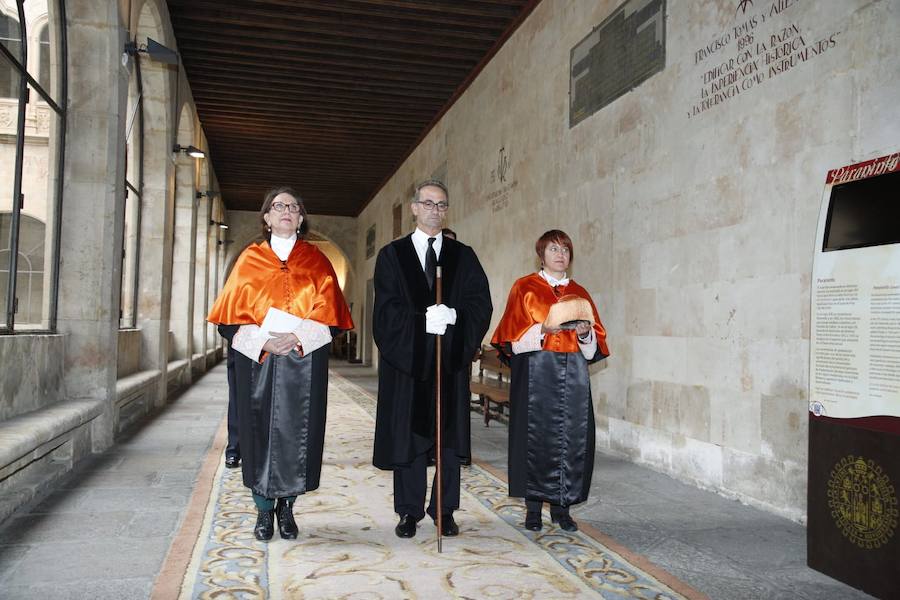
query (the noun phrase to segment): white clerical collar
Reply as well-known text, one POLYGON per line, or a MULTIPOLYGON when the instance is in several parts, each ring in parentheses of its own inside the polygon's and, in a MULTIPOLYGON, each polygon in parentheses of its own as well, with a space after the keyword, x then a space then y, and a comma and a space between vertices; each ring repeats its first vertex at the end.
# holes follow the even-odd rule
POLYGON ((569 281, 564 272, 562 279, 557 279, 548 273, 543 269, 539 270, 539 275, 549 283, 553 287, 560 286, 564 286, 568 285, 569 281))
POLYGON ((278 258, 282 261, 287 260, 295 244, 297 238, 296 234, 292 234, 289 238, 283 238, 279 237, 273 232, 270 237, 270 246, 278 258))
POLYGON ((439 232, 436 236, 431 236, 426 233, 417 227, 412 236, 412 240, 417 251, 424 264, 424 256, 428 246, 428 240, 432 237, 436 238, 433 245, 436 255, 439 259, 441 251, 443 235, 439 232))

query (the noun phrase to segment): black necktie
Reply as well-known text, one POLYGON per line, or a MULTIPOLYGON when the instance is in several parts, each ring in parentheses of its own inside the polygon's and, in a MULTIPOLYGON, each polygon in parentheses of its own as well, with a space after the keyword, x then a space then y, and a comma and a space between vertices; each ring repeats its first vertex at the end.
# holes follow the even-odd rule
POLYGON ((437 238, 431 237, 428 240, 428 247, 425 258, 425 274, 430 289, 433 289, 436 275, 436 268, 437 262, 436 253, 433 246, 436 239, 437 238))

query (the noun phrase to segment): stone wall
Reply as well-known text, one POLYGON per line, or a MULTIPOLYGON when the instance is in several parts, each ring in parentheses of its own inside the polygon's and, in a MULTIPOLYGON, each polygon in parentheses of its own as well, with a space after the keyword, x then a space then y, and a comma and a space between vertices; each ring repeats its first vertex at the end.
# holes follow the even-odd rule
MULTIPOLYGON (((496 324, 514 279, 538 267, 532 243, 545 229, 560 228, 572 235, 576 254, 570 274, 592 292, 608 331, 612 358, 592 375, 599 446, 688 481, 799 520, 805 515, 810 270, 817 216, 826 170, 898 150, 900 127, 895 108, 900 89, 896 58, 900 50, 900 3, 884 0, 731 2, 667 2, 665 70, 570 129, 568 110, 570 50, 618 7, 619 1, 542 2, 360 215, 355 263, 361 282, 372 277, 374 258, 365 258, 365 233, 375 225, 377 249, 392 238, 392 206, 408 199, 410 185, 445 167, 452 201, 447 224, 478 251, 491 282, 496 324)), ((353 295, 358 307, 364 301, 364 285, 353 295)))

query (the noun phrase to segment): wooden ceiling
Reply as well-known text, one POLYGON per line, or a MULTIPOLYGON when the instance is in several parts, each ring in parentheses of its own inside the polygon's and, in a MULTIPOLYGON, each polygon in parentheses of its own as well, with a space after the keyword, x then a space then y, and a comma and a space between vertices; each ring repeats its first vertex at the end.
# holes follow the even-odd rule
POLYGON ((297 187, 312 214, 356 216, 540 0, 167 0, 179 49, 210 150, 224 201, 229 209, 257 210, 267 189, 285 184, 297 187))

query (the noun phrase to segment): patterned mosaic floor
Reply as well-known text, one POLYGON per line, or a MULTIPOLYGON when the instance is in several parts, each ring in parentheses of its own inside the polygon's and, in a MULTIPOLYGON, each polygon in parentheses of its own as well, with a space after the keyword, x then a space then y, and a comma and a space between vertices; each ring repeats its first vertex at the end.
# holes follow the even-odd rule
POLYGON ((433 526, 426 518, 414 539, 402 541, 393 534, 396 517, 392 510, 392 476, 371 466, 374 400, 366 391, 332 373, 329 395, 328 426, 321 489, 298 498, 294 511, 301 531, 297 541, 274 539, 267 544, 256 541, 251 533, 256 513, 249 491, 242 486, 239 470, 218 469, 199 539, 183 582, 181 598, 405 598, 635 598, 661 600, 685 598, 620 555, 582 532, 570 534, 551 526, 536 534, 522 529, 524 510, 521 502, 507 497, 505 483, 478 465, 464 468, 461 510, 456 513, 461 536, 444 540, 442 554, 437 553, 433 526))

